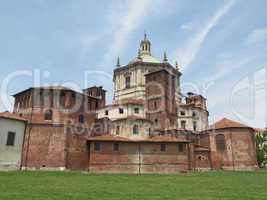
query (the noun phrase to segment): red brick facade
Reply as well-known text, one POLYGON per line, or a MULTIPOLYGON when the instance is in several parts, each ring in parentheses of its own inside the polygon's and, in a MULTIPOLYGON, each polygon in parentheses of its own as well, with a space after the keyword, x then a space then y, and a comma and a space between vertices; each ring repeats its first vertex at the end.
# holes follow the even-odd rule
POLYGON ((119 173, 176 173, 180 171, 185 171, 190 170, 191 166, 189 146, 189 143, 185 142, 175 142, 175 137, 173 142, 164 141, 160 142, 150 141, 144 141, 124 140, 116 141, 116 137, 114 137, 113 140, 106 141, 101 139, 99 142, 98 138, 89 138, 90 144, 90 151, 89 170, 90 172, 119 173), (99 149, 95 149, 97 144, 99 145, 99 149))
POLYGON ((177 127, 177 110, 175 98, 175 82, 176 84, 175 76, 167 70, 163 69, 153 72, 146 75, 146 98, 147 118, 154 122, 156 127, 160 129, 167 129, 177 127))
POLYGON ((181 93, 179 66, 173 67, 168 61, 165 53, 162 63, 151 55, 151 45, 145 34, 145 38, 141 42, 138 56, 126 66, 120 66, 119 59, 114 74, 115 91, 113 105, 106 107, 106 91, 101 87, 93 87, 84 89, 82 93, 62 86, 30 88, 15 95, 14 113, 28 120, 24 141, 22 156, 22 167, 28 169, 55 169, 88 170, 92 172, 129 173, 175 173, 180 171, 220 169, 233 170, 245 170, 257 168, 254 137, 254 129, 233 121, 225 119, 215 123, 213 127, 208 128, 208 113, 206 105, 206 99, 200 95, 191 93, 186 96, 181 93), (98 113, 104 111, 103 116, 98 113), (113 110, 109 108, 118 106, 113 110), (123 108, 118 107, 123 104, 123 108))
POLYGON ((216 130, 209 134, 211 154, 212 168, 217 170, 221 169, 230 170, 252 170, 257 168, 256 153, 254 137, 255 133, 253 129, 247 128, 229 128, 225 129, 216 130), (224 136, 225 140, 225 148, 223 151, 218 148, 218 139, 218 135, 224 136))
MULTIPOLYGON (((65 88, 30 89, 15 95, 15 101, 14 112, 27 119, 28 123, 25 136, 22 157, 22 167, 26 169, 56 169, 87 170, 91 172, 130 173, 175 173, 180 171, 220 169, 231 170, 250 170, 257 169, 254 136, 254 129, 224 118, 211 129, 199 134, 184 130, 171 129, 173 121, 177 121, 177 108, 172 105, 175 101, 174 90, 167 94, 167 87, 172 87, 174 83, 172 76, 168 71, 163 70, 147 75, 148 84, 154 80, 161 80, 159 85, 163 90, 164 96, 159 97, 157 88, 152 84, 147 86, 147 97, 148 118, 152 120, 158 119, 159 129, 151 134, 149 138, 141 140, 128 139, 110 135, 110 119, 96 119, 96 110, 104 105, 105 92, 100 88, 87 89, 84 95, 65 88), (160 108, 154 113, 155 101, 159 101, 160 108), (79 106, 73 110, 77 101, 79 106), (53 112, 46 113, 48 109, 53 112)), ((195 103, 203 100, 199 98, 195 103)))
MULTIPOLYGON (((28 120, 28 125, 25 136, 22 160, 22 168, 32 168, 71 169, 77 169, 88 170, 88 150, 86 136, 96 132, 95 124, 97 121, 95 115, 96 110, 103 107, 106 101, 101 98, 105 98, 105 92, 100 88, 94 87, 92 90, 99 92, 101 96, 95 96, 98 94, 92 93, 91 95, 79 93, 67 88, 59 87, 47 87, 43 88, 31 88, 15 95, 15 101, 14 112, 22 116, 28 120)), ((88 91, 91 91, 89 87, 88 91)))

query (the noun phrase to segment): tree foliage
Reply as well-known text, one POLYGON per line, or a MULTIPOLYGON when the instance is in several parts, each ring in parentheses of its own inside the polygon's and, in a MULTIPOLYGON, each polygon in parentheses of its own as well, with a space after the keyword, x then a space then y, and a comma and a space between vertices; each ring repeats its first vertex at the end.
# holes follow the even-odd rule
POLYGON ((257 134, 255 138, 256 144, 257 161, 259 166, 262 167, 266 166, 267 164, 267 131, 265 131, 261 134, 257 134))

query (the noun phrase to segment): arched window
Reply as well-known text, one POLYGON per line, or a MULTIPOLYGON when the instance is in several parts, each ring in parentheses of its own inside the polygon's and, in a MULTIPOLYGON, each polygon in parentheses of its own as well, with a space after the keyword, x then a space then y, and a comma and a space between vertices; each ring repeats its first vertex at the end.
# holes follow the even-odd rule
POLYGON ((44 115, 44 119, 47 120, 52 120, 53 115, 53 111, 52 110, 48 110, 46 111, 45 111, 44 115))
POLYGON ((133 128, 133 133, 134 135, 138 135, 139 133, 139 129, 137 125, 134 125, 133 128))
POLYGON ((79 115, 79 123, 84 123, 84 115, 79 115))
POLYGON ((128 77, 125 77, 125 88, 127 89, 131 87, 131 82, 130 84, 131 80, 130 76, 126 76, 128 77))
POLYGON ((216 135, 215 139, 216 141, 216 145, 217 151, 221 151, 221 152, 225 151, 226 146, 225 143, 225 136, 222 134, 218 134, 220 135, 216 135))

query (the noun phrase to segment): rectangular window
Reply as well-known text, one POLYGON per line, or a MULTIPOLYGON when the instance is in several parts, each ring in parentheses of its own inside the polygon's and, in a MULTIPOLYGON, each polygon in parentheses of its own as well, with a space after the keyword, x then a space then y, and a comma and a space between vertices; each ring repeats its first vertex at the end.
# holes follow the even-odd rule
POLYGON ((66 93, 64 92, 63 91, 60 95, 60 106, 65 107, 66 97, 66 93))
POLYGON ((134 108, 134 112, 135 114, 139 114, 139 108, 134 108))
POLYGON ((100 151, 101 147, 101 143, 99 142, 95 142, 94 145, 94 150, 96 151, 100 151))
POLYGON ((53 111, 51 110, 46 110, 44 114, 44 120, 48 121, 52 121, 53 117, 53 111))
POLYGON ((181 122, 181 127, 182 129, 186 129, 186 122, 187 121, 183 120, 181 122))
POLYGON ((116 135, 119 135, 120 133, 120 126, 116 126, 116 135))
POLYGON ((84 123, 85 119, 84 121, 84 115, 79 115, 79 120, 78 118, 79 123, 84 123))
POLYGON ((129 76, 125 78, 125 87, 126 89, 130 88, 130 84, 131 80, 130 76, 129 76))
POLYGON ((166 150, 166 144, 161 144, 160 146, 160 150, 161 152, 165 152, 166 150))
POLYGON ((184 152, 184 144, 178 144, 178 152, 180 153, 184 152))
POLYGON ((120 144, 117 143, 113 144, 113 151, 119 151, 119 145, 120 144))
POLYGON ((181 116, 185 116, 185 112, 183 111, 181 111, 180 114, 181 116))
POLYGON ((196 131, 197 131, 197 122, 195 120, 193 123, 193 130, 196 131))
POLYGON ((122 114, 124 113, 124 109, 123 108, 119 108, 119 113, 122 114))
POLYGON ((155 111, 158 107, 157 101, 154 101, 154 109, 155 111))
POLYGON ((107 109, 105 112, 106 117, 107 116, 109 115, 109 111, 107 109))
POLYGON ((138 135, 139 133, 139 127, 136 125, 134 125, 133 128, 133 135, 138 135))
POLYGON ((16 133, 14 132, 8 132, 7 143, 6 141, 6 146, 14 146, 15 141, 15 137, 16 133))

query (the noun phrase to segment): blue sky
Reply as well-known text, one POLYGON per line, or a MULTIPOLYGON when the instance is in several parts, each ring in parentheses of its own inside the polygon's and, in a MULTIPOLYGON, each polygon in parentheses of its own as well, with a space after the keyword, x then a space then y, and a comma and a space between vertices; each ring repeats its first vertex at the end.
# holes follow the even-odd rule
MULTIPOLYGON (((11 73, 40 69, 42 85, 51 84, 67 84, 74 81, 81 88, 85 87, 84 81, 85 71, 89 71, 87 85, 103 85, 108 91, 109 102, 112 98, 112 72, 116 63, 117 56, 120 56, 122 64, 126 64, 137 55, 137 48, 145 30, 152 43, 152 52, 155 57, 162 58, 165 50, 172 64, 177 60, 181 66, 183 91, 184 93, 190 90, 200 93, 207 97, 211 123, 222 117, 226 117, 259 127, 265 127, 267 119, 266 114, 266 101, 267 33, 267 2, 263 0, 246 1, 242 0, 205 0, 201 1, 191 0, 143 0, 127 1, 123 0, 105 1, 75 0, 29 0, 25 1, 13 0, 8 1, 0 0, 0 70, 1 92, 0 111, 11 109, 10 103, 6 103, 4 87, 7 79, 11 73)), ((9 95, 17 92, 33 85, 33 79, 29 76, 18 75, 9 82, 7 91, 9 95)))

